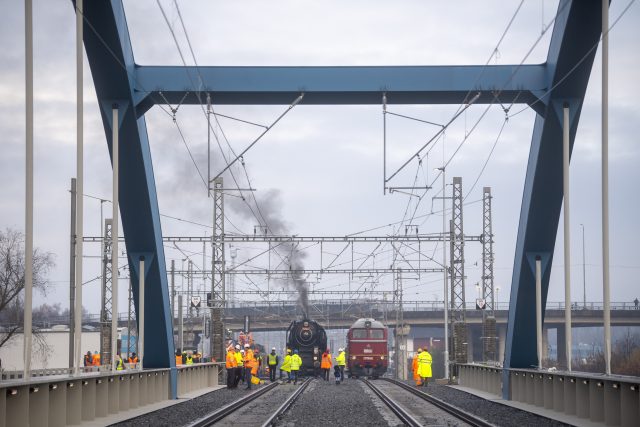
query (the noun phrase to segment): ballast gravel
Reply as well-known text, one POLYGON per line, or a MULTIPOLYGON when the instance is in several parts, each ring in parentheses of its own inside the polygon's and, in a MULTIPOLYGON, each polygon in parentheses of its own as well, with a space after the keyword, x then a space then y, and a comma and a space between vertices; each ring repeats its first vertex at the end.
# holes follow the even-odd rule
POLYGON ((534 426, 539 427, 555 427, 568 426, 566 424, 498 403, 486 400, 482 398, 466 392, 444 385, 439 385, 430 383, 426 389, 422 388, 420 390, 432 395, 446 402, 454 405, 468 412, 484 419, 497 426, 512 427, 534 426))
MULTIPOLYGON (((244 386, 241 383, 237 389, 229 389, 223 388, 189 400, 134 418, 112 425, 122 427, 147 427, 182 426, 187 425, 215 410, 221 407, 241 398, 251 391, 243 390, 244 386)), ((259 386, 254 386, 252 391, 256 390, 259 386)))
POLYGON ((300 426, 345 426, 354 427, 385 426, 396 425, 397 418, 391 423, 385 418, 375 405, 371 395, 365 392, 363 382, 353 379, 348 379, 339 385, 332 381, 316 380, 312 383, 285 414, 281 418, 276 425, 289 427, 300 426))

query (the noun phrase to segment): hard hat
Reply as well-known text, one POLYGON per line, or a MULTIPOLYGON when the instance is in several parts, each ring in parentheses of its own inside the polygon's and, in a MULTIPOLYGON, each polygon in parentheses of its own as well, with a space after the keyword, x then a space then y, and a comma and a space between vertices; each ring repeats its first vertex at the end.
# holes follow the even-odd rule
POLYGON ((250 345, 249 344, 245 344, 244 347, 246 348, 250 348, 250 345))
POLYGON ((422 352, 422 348, 418 348, 417 352, 418 350, 418 352, 422 352))
POLYGON ((298 349, 295 349, 294 352, 296 354, 298 354, 298 349))
POLYGON ((345 350, 343 348, 339 348, 338 351, 341 352, 345 350))
POLYGON ((275 351, 276 351, 276 348, 274 347, 270 350, 275 351))
POLYGON ((235 348, 239 350, 241 349, 240 345, 238 344, 234 346, 236 347, 235 348))
POLYGON ((291 353, 291 349, 287 349, 287 353, 291 353))

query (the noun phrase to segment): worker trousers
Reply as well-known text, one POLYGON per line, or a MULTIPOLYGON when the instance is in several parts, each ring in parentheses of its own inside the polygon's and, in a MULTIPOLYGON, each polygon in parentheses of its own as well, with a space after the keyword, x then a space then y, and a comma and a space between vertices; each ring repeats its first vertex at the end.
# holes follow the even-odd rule
POLYGON ((294 384, 297 384, 298 376, 298 370, 293 370, 292 368, 290 375, 290 379, 292 379, 294 380, 294 384))
POLYGON ((235 376, 236 368, 227 368, 227 389, 234 388, 235 384, 235 376))
POLYGON ((251 389, 251 376, 252 378, 251 368, 245 368, 245 382, 247 387, 245 388, 250 389, 251 389))
POLYGON ((322 369, 322 377, 325 381, 329 381, 330 371, 329 367, 324 369, 322 369))
POLYGON ((235 368, 234 369, 234 387, 237 387, 241 379, 244 367, 237 367, 235 368))
POLYGON ((277 365, 269 365, 269 371, 270 381, 273 382, 277 379, 276 378, 277 365))

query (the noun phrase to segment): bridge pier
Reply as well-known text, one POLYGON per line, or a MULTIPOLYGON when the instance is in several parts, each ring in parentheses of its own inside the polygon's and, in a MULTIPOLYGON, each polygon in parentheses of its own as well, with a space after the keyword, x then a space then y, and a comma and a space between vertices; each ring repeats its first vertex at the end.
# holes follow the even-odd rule
POLYGON ((566 327, 563 325, 557 325, 557 361, 558 367, 565 368, 568 366, 567 361, 566 347, 564 343, 566 342, 566 327))

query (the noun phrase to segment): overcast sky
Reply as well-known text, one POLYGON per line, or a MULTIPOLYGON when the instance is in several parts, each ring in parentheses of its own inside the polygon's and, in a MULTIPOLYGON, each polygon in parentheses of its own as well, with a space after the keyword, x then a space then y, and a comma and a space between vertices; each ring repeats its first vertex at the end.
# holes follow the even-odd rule
MULTIPOLYGON (((490 2, 372 1, 178 2, 199 65, 412 65, 485 64, 520 2, 490 2)), ((400 194, 382 195, 382 106, 300 106, 296 107, 243 158, 264 215, 285 225, 287 232, 300 235, 344 235, 378 227, 370 236, 397 233, 397 227, 382 227, 400 221, 407 210, 421 233, 441 232, 441 201, 430 198, 440 195, 441 181, 416 204, 418 198, 400 194)), ((75 173, 75 81, 74 12, 68 0, 35 0, 35 246, 56 254, 57 268, 51 273, 52 288, 47 296, 37 295, 34 303, 68 303, 69 181, 75 173)), ((636 138, 640 133, 638 68, 640 64, 637 48, 640 8, 634 3, 610 34, 611 301, 632 301, 638 293, 637 224, 640 147, 636 138)), ((500 301, 508 299, 525 172, 535 115, 529 108, 507 121, 486 169, 471 192, 471 185, 476 181, 506 117, 500 106, 493 106, 451 162, 446 176, 461 176, 468 203, 480 200, 483 186, 492 186, 496 261, 495 270, 500 301)), ((601 301, 600 132, 600 55, 598 50, 582 113, 571 168, 573 298, 582 301, 582 244, 580 223, 585 225, 587 301, 601 301)), ((24 229, 24 15, 20 2, 0 0, 0 124, 2 147, 0 167, 0 227, 24 229)), ((161 213, 204 224, 211 223, 211 202, 171 117, 156 106, 146 115, 161 213)), ((139 64, 181 64, 180 56, 156 1, 124 1, 136 60, 139 64)), ((107 199, 111 197, 111 168, 88 63, 85 67, 85 194, 107 199)), ((525 2, 491 64, 519 64, 557 12, 557 2, 531 0, 525 2)), ((444 157, 448 159, 486 107, 474 105, 447 132, 421 164, 411 163, 392 185, 403 186, 431 183, 444 157)), ((391 116, 388 120, 388 170, 395 170, 432 136, 437 128, 391 116)), ((206 174, 206 121, 199 106, 180 106, 175 117, 202 173, 206 174)), ((429 275, 405 282, 405 300, 442 300, 442 275, 429 275)), ((217 112, 268 125, 284 110, 285 106, 215 106, 217 112)), ((458 106, 393 106, 389 110, 439 123, 447 122, 458 106)), ((220 118, 220 124, 236 152, 244 149, 262 129, 220 118)), ((466 246, 467 299, 476 297, 475 284, 480 280, 481 248, 476 242, 466 246)), ((237 198, 228 197, 228 219, 243 232, 252 233, 257 221, 237 198)), ((562 228, 560 224, 548 301, 563 299, 562 228)), ((162 217, 163 235, 203 235, 212 229, 162 217)), ((85 234, 99 234, 100 201, 85 198, 85 234)), ((481 203, 465 205, 465 233, 481 235, 481 203)), ((98 245, 85 244, 85 282, 99 276, 98 245)), ((173 2, 162 2, 185 56, 188 50, 173 2)), ((92 312, 99 311, 99 280, 85 284, 84 305, 92 312)), ((347 277, 308 278, 316 289, 342 289, 348 285, 347 277)), ((547 31, 525 63, 539 63, 545 60, 552 28, 547 31)), ((239 289, 267 289, 264 277, 238 278, 239 289)), ((389 266, 391 259, 390 246, 381 246, 375 257, 375 266, 389 266)), ((200 268, 202 246, 185 244, 182 248, 200 268)), ((254 255, 262 248, 256 244, 239 248, 238 262, 254 255)), ((319 248, 310 248, 305 263, 310 268, 317 268, 319 248)), ((612 1, 610 22, 619 16, 628 1, 612 1)), ((167 265, 174 258, 180 267, 184 254, 166 247, 167 265)), ((440 262, 441 245, 420 248, 440 262)), ((378 290, 391 289, 391 277, 378 277, 378 290)), ((222 164, 220 150, 212 150, 214 174, 222 164)), ((324 246, 325 261, 342 246, 324 246)), ((248 185, 242 169, 234 170, 242 187, 248 185)), ((354 249, 367 255, 376 247, 363 245, 354 249)), ((104 204, 105 217, 110 215, 111 205, 104 204)), ((229 222, 225 225, 228 232, 238 232, 229 222)), ((350 286, 359 287, 363 281, 356 278, 350 286)), ((270 280, 269 288, 285 286, 270 280)), ((266 258, 251 263, 266 266, 266 258)), ((515 104, 511 112, 525 108, 515 104)))

